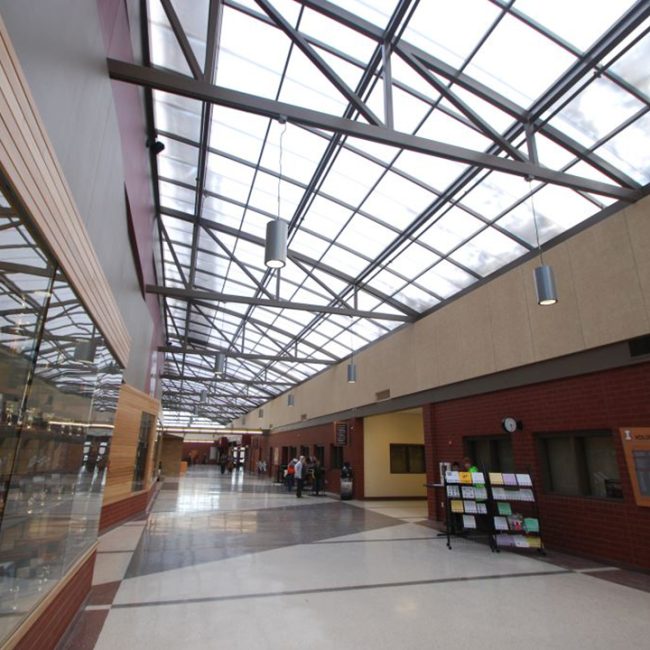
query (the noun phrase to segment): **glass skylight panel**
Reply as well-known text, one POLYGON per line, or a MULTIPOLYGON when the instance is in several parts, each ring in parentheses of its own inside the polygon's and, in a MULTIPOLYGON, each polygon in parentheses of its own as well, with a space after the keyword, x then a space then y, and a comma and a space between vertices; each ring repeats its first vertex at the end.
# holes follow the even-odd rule
POLYGON ((636 181, 644 185, 650 182, 650 113, 646 114, 637 120, 596 150, 599 155, 625 172, 636 181))
POLYGON ((474 283, 477 279, 457 266, 443 259, 431 269, 418 278, 417 284, 424 288, 428 289, 437 295, 443 298, 448 298, 474 283))
POLYGON ((279 174, 280 152, 280 142, 282 142, 282 180, 290 179, 305 183, 309 182, 327 145, 328 140, 307 130, 290 124, 283 125, 273 120, 267 140, 261 162, 261 167, 279 174), (286 132, 282 133, 286 125, 286 132))
POLYGON ((415 277, 438 261, 440 257, 420 244, 416 243, 412 243, 404 248, 398 255, 391 260, 387 266, 390 270, 400 274, 409 280, 415 277))
POLYGON ((365 256, 374 257, 387 247, 396 237, 398 233, 377 223, 367 218, 357 214, 351 220, 341 233, 336 240, 337 244, 346 246, 352 249, 359 249, 365 256))
POLYGON ((256 95, 275 99, 279 86, 280 80, 289 51, 290 41, 282 32, 271 26, 226 6, 223 9, 222 24, 216 83, 222 86, 256 95))
POLYGON ((160 176, 170 178, 188 184, 192 185, 196 182, 198 158, 198 149, 189 145, 184 144, 169 138, 159 138, 165 145, 165 150, 158 156, 157 160, 158 172, 160 176))
POLYGON ((425 183, 437 192, 441 192, 446 188, 462 173, 467 169, 468 165, 461 163, 451 161, 425 154, 404 150, 396 161, 394 167, 425 183))
POLYGON ((162 206, 188 213, 193 213, 195 205, 195 191, 187 189, 160 179, 159 182, 159 191, 161 204, 162 206))
POLYGON ((376 46, 374 41, 355 31, 309 8, 304 9, 299 28, 301 33, 314 38, 333 47, 365 64, 370 60, 376 46))
POLYGON ((335 340, 331 340, 323 345, 323 350, 340 358, 347 356, 350 352, 350 349, 343 344, 335 340))
POLYGON ((573 190, 557 186, 548 185, 535 194, 535 209, 537 214, 544 215, 561 226, 564 231, 573 227, 598 211, 594 204, 583 198, 573 190))
MULTIPOLYGON (((502 134, 513 123, 514 119, 510 114, 491 103, 481 98, 456 84, 451 87, 451 90, 457 98, 463 102, 496 131, 502 134)), ((453 110, 458 111, 458 109, 453 110)))
MULTIPOLYGON (((420 100, 396 86, 393 85, 392 91, 394 126, 395 130, 404 132, 411 133, 417 128, 430 109, 430 105, 420 100)), ((384 109, 384 86, 383 81, 376 84, 368 100, 367 105, 381 120, 385 120, 384 109)))
POLYGON ((356 340, 363 341, 363 345, 374 341, 385 334, 388 330, 377 322, 375 321, 363 319, 357 319, 352 327, 356 340))
POLYGON ((405 286, 402 290, 396 293, 393 297, 412 309, 420 313, 421 313, 434 306, 440 302, 437 298, 414 285, 410 284, 405 286))
MULTIPOLYGON (((436 141, 455 145, 478 151, 483 151, 491 145, 492 140, 483 135, 476 130, 461 121, 463 117, 454 108, 452 112, 460 117, 457 119, 438 109, 433 112, 419 130, 416 135, 436 141)), ((445 103, 446 107, 452 110, 449 104, 445 103)))
MULTIPOLYGON (((262 172, 258 172, 255 178, 254 186, 249 198, 249 204, 256 209, 274 217, 278 215, 278 178, 262 172)), ((283 220, 290 221, 305 191, 300 187, 283 179, 280 191, 280 216, 283 220)))
POLYGON ((590 146, 607 135, 619 125, 642 109, 644 105, 633 96, 609 80, 601 77, 594 80, 576 97, 556 115, 550 120, 550 124, 555 126, 561 130, 567 130, 568 125, 575 138, 583 144, 590 146))
MULTIPOLYGON (((335 245, 334 244, 322 258, 323 262, 332 268, 341 270, 348 275, 354 277, 367 267, 369 260, 364 259, 335 245)), ((363 249, 358 252, 363 253, 363 249)))
POLYGON ((383 163, 390 164, 400 151, 399 149, 395 147, 357 138, 353 138, 348 136, 346 140, 346 145, 352 147, 356 150, 354 153, 366 153, 371 157, 377 159, 383 163))
POLYGON ((491 172, 473 189, 461 199, 463 204, 488 219, 492 220, 508 209, 529 191, 529 184, 524 178, 510 174, 491 172))
POLYGON ((527 106, 540 95, 575 61, 574 57, 547 38, 513 17, 506 15, 474 57, 466 69, 467 74, 521 105, 527 106))
POLYGON ((484 277, 504 266, 527 252, 528 250, 509 237, 492 228, 487 228, 451 255, 452 259, 467 268, 484 277))
POLYGON ((440 218, 428 229, 420 235, 421 240, 431 246, 442 254, 446 254, 470 237, 479 230, 484 227, 484 223, 458 207, 454 206, 440 218))
POLYGON ((335 162, 321 187, 321 191, 332 195, 350 205, 356 206, 362 201, 384 172, 384 168, 358 155, 343 149, 338 154, 335 162))
MULTIPOLYGON (((512 210, 496 222, 502 228, 523 240, 533 247, 537 246, 535 227, 530 199, 512 210)), ((536 204, 536 217, 539 234, 540 243, 544 243, 564 231, 564 227, 538 210, 536 204)))
MULTIPOLYGON (((543 134, 535 133, 535 143, 540 164, 546 167, 557 170, 564 168, 575 156, 563 147, 557 144, 543 134)), ((525 145, 522 148, 527 155, 527 149, 525 145)))
POLYGON ((178 95, 174 95, 157 90, 153 90, 155 127, 160 131, 172 133, 198 143, 200 139, 202 102, 178 95))
POLYGON ((395 228, 403 229, 411 223, 427 207, 435 200, 435 195, 419 186, 396 174, 388 171, 362 206, 363 210, 369 213, 395 228))
POLYGON ((359 17, 380 27, 385 28, 389 20, 397 5, 397 0, 334 0, 333 4, 337 5, 359 17))
MULTIPOLYGON (((360 310, 369 311, 375 310, 380 305, 381 301, 379 298, 372 293, 362 290, 357 290, 356 294, 357 296, 357 305, 360 310)), ((346 298, 349 304, 353 304, 353 294, 349 294, 346 298)))
POLYGON ((633 3, 629 0, 607 0, 607 2, 592 2, 588 0, 546 0, 542 2, 535 0, 516 0, 515 9, 519 10, 569 43, 581 50, 586 51, 633 3))
POLYGON ((403 40, 457 67, 461 65, 487 31, 500 12, 497 6, 483 0, 464 0, 460 2, 420 2, 404 33, 403 40))
POLYGON ((330 245, 330 241, 315 236, 306 232, 302 229, 300 229, 292 236, 290 246, 292 250, 295 250, 315 260, 320 258, 330 245))
POLYGON ((303 220, 302 225, 309 230, 331 239, 335 238, 340 231, 350 218, 352 214, 352 209, 342 206, 321 196, 316 196, 312 202, 303 220))
POLYGON ((211 192, 228 197, 234 200, 244 202, 247 197, 254 173, 254 169, 248 166, 238 163, 217 155, 209 153, 207 163, 207 172, 205 180, 205 189, 211 192))
MULTIPOLYGON (((341 57, 334 54, 319 47, 314 47, 314 51, 320 56, 327 65, 353 92, 357 87, 363 73, 364 69, 361 65, 357 65, 345 60, 341 57)), ((337 44, 345 42, 340 39, 340 34, 337 34, 337 44)), ((342 28, 338 27, 337 32, 342 28)))
POLYGON ((214 105, 211 125, 209 146, 214 149, 228 153, 256 164, 259 158, 269 122, 267 118, 240 111, 214 105))
POLYGON ((650 59, 650 34, 646 34, 646 36, 641 39, 626 52, 611 66, 610 71, 621 77, 647 96, 650 101, 650 73, 648 63, 650 59))
POLYGON ((185 75, 191 76, 191 72, 176 37, 173 32, 169 22, 160 2, 153 0, 149 3, 150 19, 149 23, 150 31, 150 42, 151 60, 155 65, 167 68, 185 75))
POLYGON ((369 285, 388 295, 390 295, 402 289, 406 283, 404 279, 386 270, 382 270, 373 276, 368 282, 369 285))
POLYGON ((295 48, 291 51, 289 64, 283 81, 279 101, 336 115, 341 115, 347 106, 348 102, 344 96, 315 65, 299 49, 295 48))

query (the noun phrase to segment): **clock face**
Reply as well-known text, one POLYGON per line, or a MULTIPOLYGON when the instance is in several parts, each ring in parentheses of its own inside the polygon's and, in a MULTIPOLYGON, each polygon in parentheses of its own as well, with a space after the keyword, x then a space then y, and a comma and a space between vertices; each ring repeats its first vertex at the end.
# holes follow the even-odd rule
POLYGON ((511 417, 504 418, 502 423, 504 428, 507 432, 512 433, 517 430, 517 422, 515 418, 511 417))

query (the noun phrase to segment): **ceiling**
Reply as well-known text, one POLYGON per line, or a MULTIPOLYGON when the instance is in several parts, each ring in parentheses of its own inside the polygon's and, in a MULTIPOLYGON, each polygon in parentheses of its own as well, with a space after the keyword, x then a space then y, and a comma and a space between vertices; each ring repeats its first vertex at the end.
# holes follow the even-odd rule
POLYGON ((145 86, 151 134, 166 146, 153 160, 160 241, 157 284, 147 288, 160 296, 167 336, 162 395, 166 424, 228 423, 373 342, 530 256, 568 230, 585 225, 616 201, 634 201, 650 179, 650 3, 613 0, 607 2, 515 0, 411 1, 149 0, 144 66, 109 60, 111 77, 145 86), (289 223, 288 262, 279 274, 264 266, 265 224, 276 217, 289 223), (214 376, 216 353, 226 353, 225 375, 214 376))

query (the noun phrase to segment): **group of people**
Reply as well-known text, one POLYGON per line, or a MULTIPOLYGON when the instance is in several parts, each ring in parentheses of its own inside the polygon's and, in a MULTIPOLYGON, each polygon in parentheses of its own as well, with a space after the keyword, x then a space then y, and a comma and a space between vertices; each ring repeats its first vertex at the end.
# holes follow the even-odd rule
POLYGON ((301 456, 291 460, 284 472, 284 480, 288 491, 291 492, 295 484, 297 498, 301 498, 305 487, 311 487, 311 494, 318 497, 323 487, 323 481, 325 472, 320 461, 317 457, 309 457, 301 456))

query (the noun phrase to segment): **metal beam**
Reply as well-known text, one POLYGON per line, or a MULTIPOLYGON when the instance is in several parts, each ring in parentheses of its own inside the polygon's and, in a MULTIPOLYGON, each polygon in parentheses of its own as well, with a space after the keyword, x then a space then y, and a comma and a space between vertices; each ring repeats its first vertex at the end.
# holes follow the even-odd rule
POLYGON ((217 292, 191 289, 185 289, 155 285, 146 285, 146 291, 150 293, 187 300, 195 300, 238 303, 270 308, 274 308, 306 311, 379 320, 386 320, 404 322, 410 322, 412 319, 404 315, 351 309, 282 300, 273 300, 227 294, 217 292))
POLYGON ((198 62, 183 28, 170 0, 160 0, 160 1, 169 21, 171 27, 191 72, 195 79, 203 79, 203 73, 198 62))
POLYGON ((323 359, 316 359, 308 357, 299 357, 287 355, 280 356, 276 355, 264 355, 235 352, 230 351, 226 349, 219 349, 213 348, 209 349, 188 347, 184 346, 169 346, 159 346, 158 351, 167 353, 206 356, 215 356, 219 353, 224 353, 228 357, 239 359, 259 361, 273 361, 291 363, 302 363, 318 365, 337 365, 341 360, 323 359))
POLYGON ((277 10, 265 0, 254 0, 269 17, 291 40, 317 68, 335 87, 371 124, 380 125, 381 121, 366 105, 363 101, 323 59, 318 54, 307 41, 305 37, 292 27, 277 10))
POLYGON ((629 189, 549 169, 529 162, 509 159, 377 126, 316 111, 221 87, 163 70, 138 65, 109 58, 108 63, 109 72, 112 79, 139 85, 276 119, 283 115, 290 121, 399 148, 528 178, 533 177, 544 182, 612 197, 633 202, 639 198, 639 193, 629 189))
MULTIPOLYGON (((293 386, 292 382, 264 381, 260 381, 239 379, 235 377, 224 377, 212 378, 186 376, 185 379, 188 381, 222 384, 226 383, 231 384, 240 384, 248 386, 260 387, 271 386, 277 386, 282 387, 293 386)), ((183 378, 179 375, 176 375, 168 373, 163 373, 161 376, 162 379, 179 380, 183 378)))

